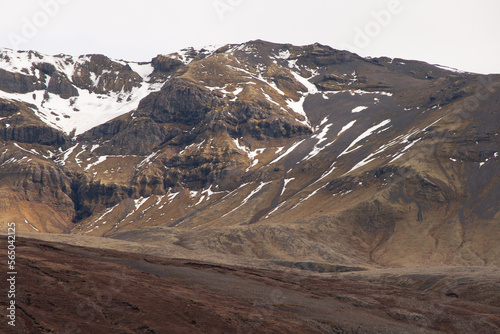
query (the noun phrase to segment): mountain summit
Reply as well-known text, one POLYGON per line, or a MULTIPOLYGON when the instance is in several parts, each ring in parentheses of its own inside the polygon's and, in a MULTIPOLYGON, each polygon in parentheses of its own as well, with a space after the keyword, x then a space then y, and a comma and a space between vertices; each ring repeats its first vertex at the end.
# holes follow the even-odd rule
POLYGON ((500 75, 477 75, 408 59, 366 58, 318 44, 298 46, 257 41, 198 50, 189 48, 141 63, 110 59, 104 55, 48 56, 37 53, 0 50, 0 223, 3 229, 13 220, 20 230, 31 232, 86 234, 158 245, 174 245, 187 250, 249 258, 393 266, 453 264, 458 265, 500 265, 500 157, 499 124, 500 75))

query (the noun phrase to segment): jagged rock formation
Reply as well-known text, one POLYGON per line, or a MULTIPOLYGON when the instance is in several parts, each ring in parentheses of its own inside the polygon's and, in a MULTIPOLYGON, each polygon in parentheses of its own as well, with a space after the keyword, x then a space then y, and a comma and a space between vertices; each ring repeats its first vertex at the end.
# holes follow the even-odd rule
POLYGON ((185 248, 257 258, 327 262, 350 265, 364 263, 395 266, 445 264, 498 265, 500 228, 499 179, 499 75, 488 76, 459 72, 421 62, 386 58, 366 58, 318 44, 303 47, 255 41, 202 50, 186 49, 170 55, 160 55, 147 64, 113 60, 101 55, 80 56, 49 56, 5 50, 0 53, 0 185, 2 226, 15 219, 21 229, 44 232, 64 231, 161 244, 166 239, 185 248))

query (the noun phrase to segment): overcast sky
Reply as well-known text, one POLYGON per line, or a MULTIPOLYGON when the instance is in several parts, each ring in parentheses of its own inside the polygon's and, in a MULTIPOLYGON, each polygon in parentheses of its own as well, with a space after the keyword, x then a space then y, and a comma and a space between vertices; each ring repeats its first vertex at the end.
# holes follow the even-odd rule
POLYGON ((157 54, 173 52, 188 46, 200 47, 213 44, 241 43, 250 40, 258 39, 302 45, 317 42, 341 49, 347 49, 363 56, 386 56, 421 60, 479 73, 500 73, 500 45, 498 35, 500 31, 500 0, 490 0, 280 0, 122 0, 118 1, 110 0, 3 0, 0 15, 0 47, 4 47, 24 50, 30 49, 49 54, 65 53, 75 55, 94 53, 103 53, 113 58, 140 61, 148 61, 157 54))

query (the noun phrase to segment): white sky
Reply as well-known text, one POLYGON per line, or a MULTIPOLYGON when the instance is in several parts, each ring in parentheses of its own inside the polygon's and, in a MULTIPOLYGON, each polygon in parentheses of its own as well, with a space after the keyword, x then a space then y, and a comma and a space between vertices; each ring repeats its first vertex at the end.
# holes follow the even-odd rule
POLYGON ((168 53, 190 46, 199 47, 212 44, 238 43, 257 39, 301 45, 317 42, 341 49, 348 49, 364 56, 386 56, 421 60, 479 73, 500 73, 500 0, 257 0, 98 0, 3 0, 0 15, 0 46, 24 50, 30 49, 49 54, 62 53, 76 55, 92 53, 102 53, 113 58, 140 61, 148 61, 159 53, 168 53), (382 11, 389 13, 378 20, 374 14, 382 11))

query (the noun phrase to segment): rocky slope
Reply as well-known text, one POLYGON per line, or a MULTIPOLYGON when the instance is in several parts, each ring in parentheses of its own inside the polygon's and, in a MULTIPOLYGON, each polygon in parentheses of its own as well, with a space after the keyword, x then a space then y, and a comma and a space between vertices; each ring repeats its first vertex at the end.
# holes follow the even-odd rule
POLYGON ((500 75, 476 75, 415 61, 384 58, 366 58, 318 44, 301 46, 254 41, 248 43, 196 50, 188 49, 169 55, 160 55, 147 64, 113 60, 101 55, 74 57, 2 50, 0 54, 0 166, 0 225, 16 220, 19 229, 27 231, 80 233, 160 245, 172 244, 192 250, 272 260, 393 266, 438 265, 498 265, 500 256, 499 171, 500 75))

